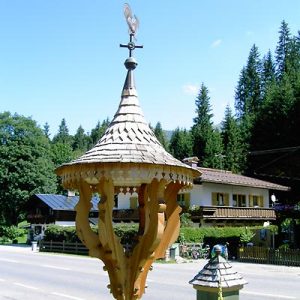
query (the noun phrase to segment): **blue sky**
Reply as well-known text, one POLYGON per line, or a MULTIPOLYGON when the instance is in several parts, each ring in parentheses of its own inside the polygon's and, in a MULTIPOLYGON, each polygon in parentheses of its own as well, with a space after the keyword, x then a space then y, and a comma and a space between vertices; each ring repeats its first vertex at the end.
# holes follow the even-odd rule
MULTIPOLYGON (((112 119, 119 103, 121 91, 126 73, 123 64, 128 55, 127 49, 119 48, 119 43, 128 43, 128 32, 123 13, 123 5, 125 1, 75 0, 0 0, 0 112, 6 111, 32 117, 41 127, 48 121, 52 135, 56 133, 61 120, 65 118, 72 135, 81 124, 88 133, 100 121, 106 118, 112 119)), ((274 53, 278 38, 278 30, 283 19, 288 23, 292 34, 296 34, 300 27, 300 0, 276 1, 272 0, 182 1, 134 0, 129 2, 133 12, 140 18, 140 27, 137 37, 139 43, 144 45, 144 49, 137 49, 134 53, 139 65, 135 73, 139 99, 147 121, 154 125, 160 120, 164 129, 191 128, 195 114, 195 98, 202 82, 207 86, 210 93, 214 124, 221 122, 227 104, 234 106, 234 91, 241 69, 246 62, 251 46, 255 43, 263 56, 269 49, 274 53)))

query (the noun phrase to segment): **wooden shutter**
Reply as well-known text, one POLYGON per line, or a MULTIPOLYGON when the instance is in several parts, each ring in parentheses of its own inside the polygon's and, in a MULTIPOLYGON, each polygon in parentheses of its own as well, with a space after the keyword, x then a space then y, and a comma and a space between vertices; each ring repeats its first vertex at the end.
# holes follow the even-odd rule
POLYGON ((253 196, 251 195, 249 195, 249 207, 253 207, 254 205, 253 200, 253 196))
POLYGON ((213 192, 212 195, 212 205, 214 206, 218 206, 218 200, 217 195, 218 193, 213 192))
POLYGON ((224 206, 229 206, 229 194, 225 193, 227 194, 223 194, 224 198, 224 206))
POLYGON ((185 193, 184 196, 184 203, 186 208, 189 208, 190 206, 190 193, 185 193))
POLYGON ((130 208, 133 209, 137 208, 137 204, 138 198, 136 197, 130 197, 130 208))

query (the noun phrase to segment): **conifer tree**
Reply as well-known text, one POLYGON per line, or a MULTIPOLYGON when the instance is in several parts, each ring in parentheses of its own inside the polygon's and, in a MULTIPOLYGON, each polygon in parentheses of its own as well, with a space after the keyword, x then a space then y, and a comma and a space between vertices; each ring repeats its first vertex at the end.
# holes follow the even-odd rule
POLYGON ((290 48, 289 50, 291 38, 290 31, 290 30, 287 23, 284 20, 281 22, 281 26, 279 32, 279 40, 276 49, 275 54, 276 52, 276 72, 278 80, 282 79, 283 75, 287 70, 287 58, 289 54, 290 48))
POLYGON ((268 90, 272 88, 272 85, 276 84, 276 73, 275 64, 272 57, 271 51, 269 49, 268 54, 263 57, 262 62, 261 80, 262 88, 261 86, 262 92, 262 98, 264 99, 268 91, 268 90))
POLYGON ((222 125, 221 133, 224 147, 224 168, 231 171, 236 173, 241 171, 244 162, 243 159, 243 147, 241 139, 240 130, 236 120, 233 115, 231 110, 229 106, 227 106, 225 112, 225 116, 222 125))
POLYGON ((192 128, 193 144, 193 151, 194 155, 198 157, 202 162, 205 155, 205 150, 206 144, 209 138, 213 131, 212 122, 212 117, 210 101, 209 92, 206 86, 202 83, 199 93, 195 101, 196 107, 196 116, 193 120, 194 124, 192 128))
POLYGON ((90 148, 92 148, 99 140, 104 134, 110 122, 108 118, 104 120, 103 120, 101 124, 99 120, 95 126, 96 127, 91 130, 90 138, 91 136, 91 143, 89 147, 90 148))
POLYGON ((75 151, 76 151, 78 155, 75 156, 78 156, 82 154, 87 151, 90 143, 90 137, 87 135, 86 135, 84 130, 81 125, 80 125, 77 130, 75 135, 74 135, 72 147, 74 152, 75 151))
POLYGON ((179 129, 179 127, 177 127, 173 133, 170 140, 169 147, 170 151, 174 157, 180 160, 182 160, 185 158, 192 156, 193 150, 193 146, 191 133, 185 129, 179 129))
POLYGON ((223 147, 221 135, 219 131, 217 130, 212 130, 208 137, 205 145, 203 162, 203 166, 206 167, 210 168, 223 169, 224 167, 224 160, 223 147))
POLYGON ((72 137, 73 136, 69 135, 69 130, 66 123, 66 120, 63 118, 59 126, 59 128, 58 132, 53 138, 52 142, 54 143, 58 143, 58 142, 63 144, 67 144, 71 145, 72 141, 72 137))
POLYGON ((154 133, 156 137, 161 144, 164 148, 166 151, 168 148, 168 143, 166 137, 166 136, 163 130, 160 122, 158 122, 155 127, 154 129, 154 133))
POLYGON ((49 141, 50 139, 50 127, 48 123, 46 122, 43 127, 43 131, 45 135, 48 139, 49 141))
POLYGON ((245 114, 255 115, 261 104, 262 97, 261 96, 261 62, 259 56, 258 48, 254 44, 250 51, 248 58, 247 65, 242 69, 236 90, 235 95, 235 106, 238 117, 243 118, 245 114))

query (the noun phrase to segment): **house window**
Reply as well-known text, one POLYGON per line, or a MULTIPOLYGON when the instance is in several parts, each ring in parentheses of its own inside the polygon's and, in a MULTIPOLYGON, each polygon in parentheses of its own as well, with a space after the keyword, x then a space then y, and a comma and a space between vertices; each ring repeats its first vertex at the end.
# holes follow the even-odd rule
POLYGON ((177 197, 177 202, 179 206, 189 208, 190 206, 190 194, 188 193, 184 193, 182 194, 178 194, 177 197))
POLYGON ((213 192, 212 195, 212 205, 217 206, 229 206, 229 194, 225 193, 217 193, 213 192))
POLYGON ((118 194, 115 194, 114 197, 114 208, 118 208, 118 194))
POLYGON ((233 194, 233 206, 238 207, 246 207, 246 195, 237 194, 233 194))
POLYGON ((255 195, 249 195, 249 206, 252 207, 263 207, 263 196, 255 195))

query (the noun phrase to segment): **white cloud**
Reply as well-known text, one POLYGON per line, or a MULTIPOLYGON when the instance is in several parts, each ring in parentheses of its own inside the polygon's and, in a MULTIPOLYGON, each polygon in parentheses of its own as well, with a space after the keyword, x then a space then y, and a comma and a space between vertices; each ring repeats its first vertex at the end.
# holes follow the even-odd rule
POLYGON ((200 88, 200 86, 196 84, 184 84, 182 88, 184 93, 189 95, 193 95, 193 96, 197 95, 198 92, 200 88))
POLYGON ((218 39, 214 41, 213 41, 211 45, 211 48, 216 48, 220 46, 222 42, 222 39, 218 39))

